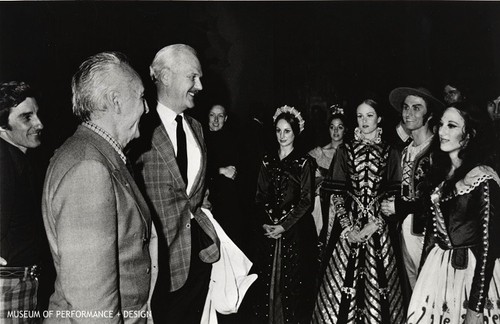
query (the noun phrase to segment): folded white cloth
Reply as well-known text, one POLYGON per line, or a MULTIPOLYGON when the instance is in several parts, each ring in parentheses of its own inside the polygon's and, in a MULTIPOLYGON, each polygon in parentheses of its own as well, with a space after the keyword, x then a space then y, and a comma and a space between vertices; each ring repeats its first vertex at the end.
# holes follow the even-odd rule
POLYGON ((212 222, 219 238, 220 242, 220 259, 216 262, 212 264, 211 279, 201 321, 202 324, 217 324, 217 320, 216 311, 222 314, 229 314, 237 312, 245 294, 250 286, 258 278, 257 274, 248 274, 252 265, 252 263, 245 255, 227 235, 215 219, 209 210, 201 208, 212 222))

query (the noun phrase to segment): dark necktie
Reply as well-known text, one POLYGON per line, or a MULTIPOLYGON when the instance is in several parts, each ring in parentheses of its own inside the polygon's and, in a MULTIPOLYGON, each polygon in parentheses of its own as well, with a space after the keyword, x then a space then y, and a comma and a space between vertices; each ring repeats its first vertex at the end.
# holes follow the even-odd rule
POLYGON ((180 170, 181 175, 186 185, 188 184, 187 175, 187 154, 186 139, 186 135, 183 128, 183 119, 181 115, 177 115, 175 119, 177 123, 176 133, 177 139, 177 160, 178 166, 180 170))

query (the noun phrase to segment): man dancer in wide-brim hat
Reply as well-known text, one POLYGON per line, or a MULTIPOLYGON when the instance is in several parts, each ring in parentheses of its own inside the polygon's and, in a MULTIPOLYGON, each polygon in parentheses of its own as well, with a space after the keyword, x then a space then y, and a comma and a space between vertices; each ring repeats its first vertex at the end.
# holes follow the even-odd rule
POLYGON ((382 212, 387 216, 395 214, 394 218, 400 222, 402 255, 412 290, 416 282, 423 244, 425 223, 423 208, 420 200, 421 196, 420 185, 423 181, 430 167, 430 146, 434 134, 431 124, 432 118, 443 109, 444 105, 425 88, 417 88, 402 87, 392 90, 389 96, 390 103, 397 111, 401 113, 402 121, 411 133, 412 141, 402 152, 402 169, 401 196, 391 201, 385 199, 382 203, 382 212))

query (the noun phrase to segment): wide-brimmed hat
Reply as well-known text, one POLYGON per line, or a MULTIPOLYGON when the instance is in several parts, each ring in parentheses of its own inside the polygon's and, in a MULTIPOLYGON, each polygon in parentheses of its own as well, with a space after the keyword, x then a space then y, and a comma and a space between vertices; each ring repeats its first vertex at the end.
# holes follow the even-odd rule
POLYGON ((421 87, 416 88, 404 87, 400 87, 391 91, 389 96, 389 100, 392 106, 399 112, 401 112, 403 103, 407 96, 411 95, 420 97, 424 99, 430 105, 429 109, 433 110, 434 112, 438 112, 444 109, 445 105, 439 100, 434 97, 428 89, 421 87))

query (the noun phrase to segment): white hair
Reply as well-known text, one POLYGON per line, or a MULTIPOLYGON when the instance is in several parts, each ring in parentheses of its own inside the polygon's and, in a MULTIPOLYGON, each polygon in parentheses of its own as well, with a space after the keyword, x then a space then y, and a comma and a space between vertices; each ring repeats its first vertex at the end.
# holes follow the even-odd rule
POLYGON ((150 75, 152 79, 155 83, 163 77, 165 70, 173 70, 175 67, 177 62, 180 55, 188 52, 197 57, 197 52, 191 47, 187 45, 183 44, 174 44, 162 48, 155 56, 150 66, 150 75))
POLYGON ((94 113, 101 111, 105 111, 106 107, 104 99, 106 95, 114 85, 112 82, 107 82, 108 78, 115 73, 124 73, 137 74, 130 65, 125 55, 118 52, 102 52, 88 58, 80 65, 78 71, 73 75, 72 82, 72 94, 73 114, 81 121, 89 121, 94 113))

